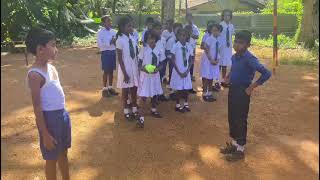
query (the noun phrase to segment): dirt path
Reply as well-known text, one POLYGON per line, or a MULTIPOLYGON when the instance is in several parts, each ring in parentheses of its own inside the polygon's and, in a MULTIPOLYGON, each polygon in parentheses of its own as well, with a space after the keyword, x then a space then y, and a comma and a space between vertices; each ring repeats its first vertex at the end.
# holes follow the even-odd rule
MULTIPOLYGON (((102 99, 100 95, 101 84, 100 61, 96 49, 65 49, 60 51, 56 64, 66 95, 67 108, 70 112, 72 123, 72 147, 69 152, 71 179, 135 179, 140 180, 163 179, 185 179, 250 180, 261 179, 306 180, 319 178, 319 118, 319 83, 318 68, 283 65, 277 71, 277 75, 253 95, 249 117, 247 153, 245 162, 227 163, 219 153, 218 148, 228 139, 227 110, 227 90, 222 91, 217 102, 213 103, 202 102, 201 92, 192 96, 190 103, 193 112, 181 115, 174 112, 174 102, 161 104, 159 109, 165 118, 159 120, 147 116, 144 130, 135 129, 134 123, 124 122, 120 105, 120 98, 102 99)), ((39 149, 38 137, 31 103, 25 83, 26 68, 24 63, 22 54, 1 56, 1 179, 5 180, 20 179, 44 179, 43 168, 44 164, 39 149)), ((200 87, 200 79, 197 80, 195 89, 200 87)), ((262 49, 254 49, 256 53, 262 49)), ((263 63, 270 64, 269 60, 263 63)))

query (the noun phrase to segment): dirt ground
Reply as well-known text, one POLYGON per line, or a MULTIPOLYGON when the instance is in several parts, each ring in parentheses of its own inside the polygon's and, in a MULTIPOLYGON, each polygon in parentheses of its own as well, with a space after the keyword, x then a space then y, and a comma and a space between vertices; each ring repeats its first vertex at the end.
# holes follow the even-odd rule
MULTIPOLYGON (((200 91, 195 95, 191 95, 190 102, 192 113, 181 114, 174 112, 174 102, 163 103, 158 107, 164 118, 156 119, 146 116, 145 129, 136 129, 134 123, 126 122, 123 117, 120 102, 120 97, 108 98, 101 98, 101 83, 100 60, 97 49, 91 48, 60 49, 56 64, 66 96, 66 104, 72 120, 72 146, 69 151, 70 169, 71 178, 77 180, 98 179, 177 180, 181 179, 252 180, 260 179, 271 180, 307 180, 319 178, 319 83, 318 67, 283 65, 278 68, 275 76, 261 88, 257 89, 252 98, 249 116, 248 141, 246 148, 246 160, 233 163, 226 162, 218 150, 228 139, 227 108, 227 88, 218 94, 218 101, 213 103, 205 103, 201 98, 201 82, 198 76, 194 87, 200 91)), ((1 55, 1 179, 5 180, 28 179, 44 179, 44 165, 39 148, 39 140, 33 113, 31 102, 25 82, 27 68, 24 63, 22 54, 1 55)), ((263 53, 272 49, 252 48, 258 57, 263 58, 263 53)), ((198 72, 200 55, 200 50, 198 50, 196 72, 198 72)), ((270 67, 270 59, 261 61, 270 67)), ((149 110, 149 104, 144 105, 149 110)))

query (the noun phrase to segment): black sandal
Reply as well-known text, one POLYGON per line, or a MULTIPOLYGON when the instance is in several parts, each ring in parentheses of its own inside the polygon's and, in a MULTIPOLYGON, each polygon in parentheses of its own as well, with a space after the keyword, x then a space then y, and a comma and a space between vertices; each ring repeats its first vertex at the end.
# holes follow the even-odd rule
POLYGON ((183 108, 185 112, 191 112, 191 108, 190 110, 189 105, 185 105, 183 108))
POLYGON ((137 120, 141 117, 138 112, 133 112, 135 113, 132 113, 133 118, 136 120, 137 120))
POLYGON ((140 128, 144 128, 144 117, 141 116, 137 119, 136 126, 140 128))
POLYGON ((124 114, 125 119, 129 121, 132 121, 132 117, 130 113, 126 113, 128 114, 124 114))
POLYGON ((156 112, 151 111, 151 115, 156 118, 162 118, 162 117, 159 112, 155 111, 156 112))
POLYGON ((185 111, 183 107, 177 107, 176 106, 175 111, 179 112, 184 113, 185 111))

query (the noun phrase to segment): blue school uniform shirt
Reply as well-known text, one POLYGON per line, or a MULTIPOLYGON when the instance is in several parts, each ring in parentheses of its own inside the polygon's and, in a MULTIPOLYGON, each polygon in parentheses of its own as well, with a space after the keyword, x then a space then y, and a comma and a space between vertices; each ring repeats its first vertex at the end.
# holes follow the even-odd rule
POLYGON ((260 78, 256 81, 259 85, 261 85, 268 80, 271 76, 271 72, 267 69, 259 62, 257 58, 248 51, 246 51, 243 55, 239 56, 238 57, 235 53, 232 57, 231 60, 232 60, 232 64, 230 74, 230 82, 232 85, 241 86, 248 86, 251 84, 254 77, 256 71, 260 72, 261 74, 260 78))

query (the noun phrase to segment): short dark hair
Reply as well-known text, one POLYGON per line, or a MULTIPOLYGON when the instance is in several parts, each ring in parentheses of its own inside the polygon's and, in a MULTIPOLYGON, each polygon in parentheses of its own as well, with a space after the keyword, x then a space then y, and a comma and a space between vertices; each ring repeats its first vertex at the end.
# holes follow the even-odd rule
POLYGON ((242 30, 240 31, 235 34, 235 39, 240 39, 246 41, 247 43, 251 43, 252 33, 250 31, 246 30, 242 30))
POLYGON ((182 28, 177 31, 177 35, 181 34, 182 33, 186 33, 187 35, 187 37, 189 37, 188 34, 189 34, 187 30, 184 28, 182 28))
POLYGON ((173 25, 173 29, 176 29, 178 27, 183 28, 183 25, 180 23, 174 23, 173 25))
POLYGON ((36 55, 36 51, 39 44, 40 45, 45 46, 49 41, 54 40, 56 38, 53 32, 40 28, 32 28, 28 33, 26 37, 25 44, 26 42, 27 51, 35 55, 36 55))
POLYGON ((153 17, 147 17, 145 21, 145 23, 146 25, 150 23, 153 23, 154 21, 153 17))
POLYGON ((230 19, 232 19, 233 15, 232 16, 232 11, 228 9, 224 9, 221 14, 221 21, 225 20, 224 19, 224 17, 226 13, 230 13, 230 19))
POLYGON ((101 22, 105 22, 106 19, 111 19, 111 17, 109 15, 105 15, 101 17, 101 22))
POLYGON ((146 40, 150 39, 148 38, 155 39, 157 42, 158 38, 158 37, 156 33, 153 32, 155 31, 148 31, 148 33, 146 35, 146 40))
POLYGON ((217 23, 213 23, 211 27, 211 29, 214 27, 216 27, 221 33, 223 29, 223 26, 217 23))
POLYGON ((161 23, 157 20, 154 20, 152 24, 152 28, 158 27, 162 27, 161 23))
POLYGON ((167 22, 165 23, 173 24, 174 22, 174 20, 170 19, 169 19, 165 21, 167 22))

